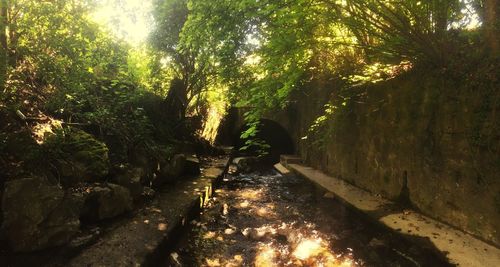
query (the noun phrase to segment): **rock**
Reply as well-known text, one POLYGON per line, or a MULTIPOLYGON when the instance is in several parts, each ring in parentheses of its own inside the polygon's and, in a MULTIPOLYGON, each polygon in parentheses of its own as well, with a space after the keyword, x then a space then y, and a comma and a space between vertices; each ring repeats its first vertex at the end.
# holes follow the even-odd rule
POLYGON ((186 163, 186 156, 183 154, 177 154, 172 157, 168 163, 164 163, 160 168, 160 170, 157 176, 153 181, 153 186, 157 187, 165 183, 169 183, 174 182, 183 174, 186 163))
POLYGON ((270 227, 268 226, 262 226, 264 227, 256 228, 246 228, 241 231, 242 234, 246 237, 253 240, 257 241, 276 235, 278 232, 270 227))
POLYGON ((148 187, 144 187, 143 190, 142 195, 146 198, 153 198, 155 194, 155 190, 151 189, 153 188, 148 187))
POLYGON ((250 172, 254 169, 257 162, 257 159, 254 157, 238 157, 233 159, 233 162, 236 166, 239 172, 250 172))
POLYGON ((228 235, 232 235, 232 234, 236 233, 236 230, 231 228, 228 228, 224 230, 224 234, 228 235))
POLYGON ((186 156, 183 154, 175 154, 171 159, 166 170, 167 174, 171 176, 175 176, 177 177, 181 175, 185 167, 186 161, 186 156))
POLYGON ((97 140, 91 135, 81 130, 75 129, 71 129, 63 132, 59 132, 48 137, 42 146, 43 150, 47 151, 49 158, 53 159, 53 164, 57 169, 62 185, 69 186, 84 182, 93 182, 98 181, 108 174, 109 166, 108 148, 105 144, 97 140))
POLYGON ((143 192, 143 186, 141 182, 141 177, 142 179, 144 171, 140 168, 135 168, 131 169, 125 170, 115 175, 110 181, 126 188, 130 191, 131 197, 134 199, 138 198, 143 192))
POLYGON ((372 238, 368 244, 368 246, 373 247, 379 247, 386 246, 385 242, 376 238, 372 238))
POLYGON ((112 218, 131 210, 132 210, 132 198, 128 189, 122 186, 115 184, 110 183, 106 184, 96 184, 89 189, 82 214, 82 218, 91 221, 97 221, 112 218))
POLYGON ((179 254, 175 252, 174 252, 170 254, 170 258, 171 258, 174 264, 174 266, 182 266, 182 264, 179 260, 179 254))
POLYGON ((384 265, 382 264, 387 262, 387 261, 382 259, 377 253, 375 250, 369 250, 367 258, 368 258, 368 262, 369 264, 378 265, 384 265))
POLYGON ((327 192, 322 196, 325 198, 330 199, 334 199, 335 197, 335 195, 331 192, 327 192))
POLYGON ((229 205, 225 203, 222 205, 222 209, 221 212, 223 216, 227 216, 229 212, 229 205))
POLYGON ((83 196, 80 194, 74 194, 66 193, 58 186, 49 184, 47 180, 43 178, 38 177, 36 178, 27 178, 10 181, 5 184, 5 190, 3 195, 2 208, 4 215, 4 219, 2 227, 11 246, 14 251, 33 251, 65 244, 69 241, 71 237, 79 231, 80 222, 79 217, 80 212, 83 202, 83 196))
POLYGON ((156 172, 160 169, 159 164, 160 166, 159 160, 154 157, 147 151, 143 148, 135 148, 132 150, 132 154, 129 159, 131 164, 142 171, 141 180, 141 184, 149 186, 154 179, 155 172, 156 172))
POLYGON ((194 154, 197 153, 197 144, 190 142, 179 142, 181 143, 177 144, 177 151, 181 151, 184 153, 194 154))
POLYGON ((71 242, 67 245, 72 248, 82 248, 94 243, 98 240, 101 233, 100 229, 98 228, 94 228, 82 235, 77 236, 71 240, 71 242))
POLYGON ((200 163, 199 159, 195 156, 187 156, 186 159, 184 169, 184 173, 182 174, 188 175, 192 175, 192 176, 201 174, 200 173, 200 163))

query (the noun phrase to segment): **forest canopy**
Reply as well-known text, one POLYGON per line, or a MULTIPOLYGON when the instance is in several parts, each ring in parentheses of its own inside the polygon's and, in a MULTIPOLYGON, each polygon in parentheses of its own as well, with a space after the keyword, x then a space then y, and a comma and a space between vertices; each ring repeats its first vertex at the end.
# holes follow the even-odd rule
POLYGON ((163 44, 163 50, 168 57, 181 64, 178 57, 191 56, 193 67, 184 69, 196 73, 199 69, 207 70, 206 75, 210 75, 229 88, 229 98, 233 105, 252 108, 245 116, 251 127, 242 137, 247 138, 255 135, 259 118, 265 113, 288 106, 291 92, 299 90, 307 90, 305 84, 313 80, 340 80, 348 86, 362 82, 373 82, 394 77, 417 66, 425 66, 434 69, 445 69, 459 75, 475 68, 479 62, 498 59, 499 5, 497 0, 476 1, 467 0, 394 1, 390 0, 296 0, 292 1, 254 0, 233 1, 227 0, 173 0, 155 2, 156 17, 156 31, 152 36, 153 43, 163 44))
POLYGON ((291 92, 304 89, 304 84, 314 80, 338 79, 347 84, 383 80, 420 65, 435 68, 463 72, 482 61, 498 59, 499 5, 497 0, 432 0, 426 1, 362 0, 204 0, 96 1, 66 0, 39 1, 23 0, 1 0, 0 59, 1 104, 28 117, 48 116, 65 122, 96 125, 101 135, 113 132, 130 140, 151 135, 152 128, 144 120, 145 113, 138 103, 148 94, 164 98, 171 109, 180 109, 178 119, 195 116, 200 118, 203 132, 209 140, 214 138, 218 124, 228 106, 253 107, 245 116, 251 127, 243 137, 255 136, 258 119, 266 112, 287 106, 291 92), (96 22, 95 13, 111 25, 111 30, 96 22), (144 6, 140 14, 133 11, 140 5, 144 6), (127 34, 127 30, 134 31, 135 35, 127 34), (98 10, 105 3, 106 9, 98 10))

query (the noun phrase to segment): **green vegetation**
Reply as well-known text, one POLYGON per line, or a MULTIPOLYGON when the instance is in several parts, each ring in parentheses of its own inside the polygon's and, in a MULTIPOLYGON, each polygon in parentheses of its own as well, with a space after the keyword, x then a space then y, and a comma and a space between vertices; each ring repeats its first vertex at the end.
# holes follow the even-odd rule
POLYGON ((73 0, 39 1, 12 0, 2 2, 2 34, 0 40, 5 49, 2 49, 0 111, 1 119, 0 164, 5 172, 2 180, 32 172, 47 172, 59 179, 73 179, 83 175, 88 180, 95 166, 102 164, 95 176, 104 176, 110 167, 107 149, 112 166, 130 162, 134 151, 142 151, 154 158, 168 158, 174 133, 169 122, 155 123, 163 112, 161 108, 165 90, 163 72, 154 73, 154 52, 145 46, 133 47, 124 40, 119 40, 91 18, 96 6, 94 2, 73 0), (104 142, 106 153, 94 153, 93 144, 104 142), (17 137, 21 132, 23 136, 31 136, 38 144, 17 137))
MULTIPOLYGON (((356 0, 300 0, 288 1, 260 0, 154 0, 150 3, 153 28, 146 43, 135 47, 98 24, 91 17, 100 1, 61 0, 49 1, 2 0, 0 8, 0 81, 2 114, 13 121, 2 128, 2 148, 7 146, 9 134, 28 127, 40 144, 57 128, 80 128, 106 144, 110 150, 110 159, 114 162, 126 162, 134 151, 146 151, 153 156, 167 151, 173 140, 195 132, 213 141, 227 106, 251 107, 245 115, 249 128, 241 137, 248 139, 245 148, 257 147, 266 148, 266 144, 255 138, 261 117, 289 105, 293 93, 300 92, 307 95, 310 83, 335 81, 340 85, 335 99, 325 106, 325 114, 311 124, 311 133, 319 130, 340 109, 348 109, 352 86, 386 80, 418 67, 432 68, 452 77, 460 77, 480 64, 494 66, 498 62, 499 5, 497 0, 434 0, 430 1, 356 0)), ((121 6, 121 2, 114 2, 114 7, 121 6)), ((124 25, 114 25, 123 30, 124 25)))
MULTIPOLYGON (((500 14, 500 0, 120 0, 0 0, 0 199, 3 210, 0 214, 0 237, 6 237, 14 250, 31 251, 67 243, 80 228, 80 219, 92 221, 112 218, 131 209, 133 202, 153 196, 155 190, 186 175, 198 175, 205 158, 195 159, 190 155, 201 152, 220 153, 212 145, 228 108, 237 111, 227 121, 245 129, 236 143, 240 149, 274 159, 297 148, 303 158, 314 167, 339 170, 338 175, 371 191, 371 185, 397 187, 402 173, 411 172, 411 178, 445 180, 447 169, 453 169, 455 183, 447 189, 444 182, 428 192, 445 191, 452 198, 467 194, 468 186, 473 187, 498 210, 499 196, 493 186, 498 162, 498 109, 500 14), (285 151, 270 141, 284 136, 288 127, 291 134, 281 141, 285 151), (280 122, 266 128, 266 123, 273 119, 280 122), (245 121, 242 127, 239 112, 244 112, 245 121), (305 141, 293 143, 300 133, 305 141), (366 183, 357 176, 372 180, 366 183)), ((483 238, 496 234, 485 222, 477 221, 469 226, 478 229, 487 226, 483 238)), ((448 217, 462 224, 464 217, 457 211, 448 217)), ((223 129, 227 139, 238 129, 223 129)), ((437 213, 441 206, 433 205, 431 211, 437 213)))
MULTIPOLYGON (((339 1, 335 0, 313 1, 309 0, 279 1, 266 0, 262 1, 197 0, 193 1, 162 1, 180 4, 188 3, 181 15, 187 18, 180 34, 178 49, 182 51, 203 51, 206 64, 214 64, 215 75, 230 87, 229 96, 234 105, 253 108, 245 115, 250 127, 241 137, 249 138, 248 145, 260 145, 260 140, 251 140, 258 128, 258 119, 264 115, 289 105, 291 93, 299 91, 307 95, 307 84, 313 81, 341 80, 343 90, 360 83, 381 81, 394 77, 413 68, 422 67, 444 71, 449 75, 460 76, 474 69, 481 62, 495 62, 498 58, 499 8, 497 1, 451 0, 422 1, 360 0, 339 1)), ((345 101, 341 99, 332 101, 338 103, 345 105, 345 101)), ((327 107, 326 113, 330 113, 331 108, 327 107)))

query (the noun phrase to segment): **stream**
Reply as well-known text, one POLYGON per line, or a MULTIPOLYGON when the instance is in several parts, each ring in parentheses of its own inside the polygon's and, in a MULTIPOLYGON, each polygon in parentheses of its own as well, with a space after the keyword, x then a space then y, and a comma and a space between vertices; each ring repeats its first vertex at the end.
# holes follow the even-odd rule
POLYGON ((176 246, 166 253, 169 257, 163 266, 394 266, 449 266, 445 258, 423 240, 411 240, 370 222, 362 215, 349 209, 333 196, 302 178, 292 175, 282 176, 271 168, 248 174, 236 174, 234 168, 230 168, 221 185, 199 217, 189 223, 189 227, 176 246))

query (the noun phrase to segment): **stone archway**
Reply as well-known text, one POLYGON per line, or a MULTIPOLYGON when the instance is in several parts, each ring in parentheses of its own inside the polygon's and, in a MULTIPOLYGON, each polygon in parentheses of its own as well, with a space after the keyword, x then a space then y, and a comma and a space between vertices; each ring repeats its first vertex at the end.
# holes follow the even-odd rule
MULTIPOLYGON (((266 119, 261 119, 259 125, 258 129, 257 138, 266 142, 270 146, 269 153, 265 158, 271 163, 275 163, 279 162, 279 158, 281 154, 294 154, 295 150, 295 146, 293 141, 290 135, 286 129, 277 122, 272 120, 266 119)), ((240 138, 241 134, 249 127, 245 124, 236 131, 232 139, 232 144, 237 151, 245 145, 245 141, 240 138)), ((255 151, 249 150, 246 154, 251 154, 256 153, 255 151)))

